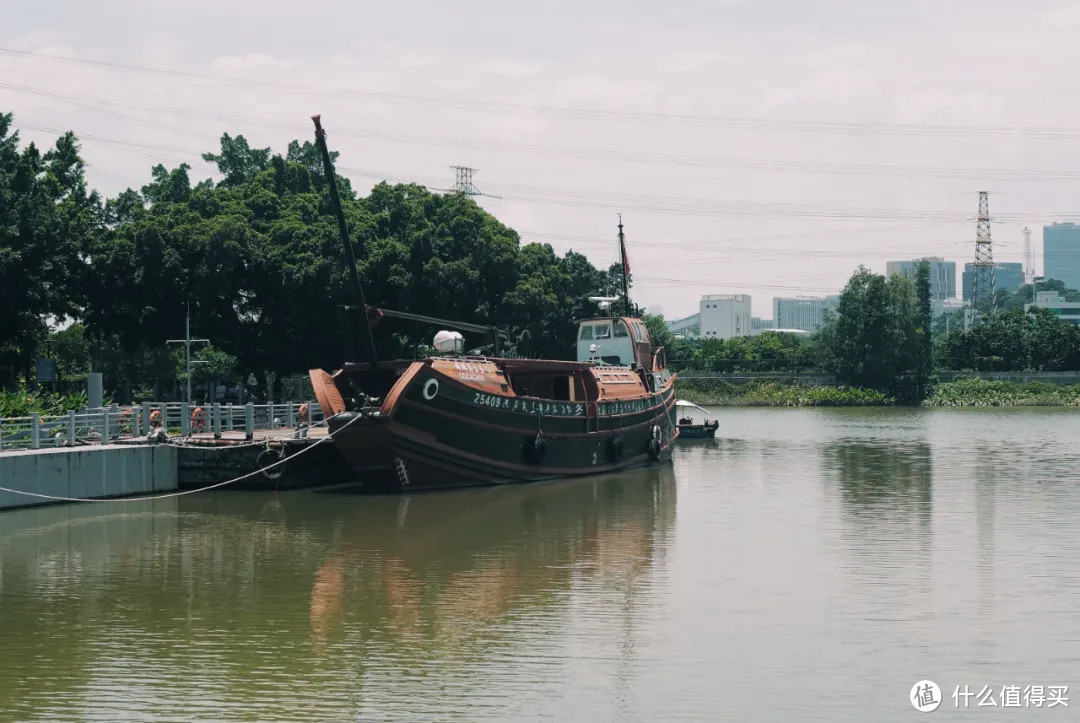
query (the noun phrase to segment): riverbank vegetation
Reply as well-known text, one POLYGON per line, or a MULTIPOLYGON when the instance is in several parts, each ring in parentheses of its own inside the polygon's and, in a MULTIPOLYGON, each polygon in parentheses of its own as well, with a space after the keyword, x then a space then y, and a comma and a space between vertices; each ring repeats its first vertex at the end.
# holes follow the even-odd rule
POLYGON ((46 416, 63 414, 72 409, 80 409, 86 406, 87 400, 85 392, 78 392, 70 394, 35 393, 24 390, 18 391, 0 391, 0 419, 12 417, 23 417, 35 414, 46 416))
POLYGON ((761 406, 784 407, 821 406, 885 406, 893 404, 894 400, 879 391, 870 389, 815 386, 806 386, 795 383, 770 380, 751 381, 744 384, 733 384, 717 379, 687 379, 678 381, 678 397, 703 406, 761 406))
MULTIPOLYGON (((679 381, 679 397, 703 406, 758 406, 781 407, 834 406, 895 406, 898 400, 877 390, 861 388, 806 385, 791 381, 757 380, 742 384, 734 384, 718 379, 688 379, 679 381)), ((1080 385, 1064 385, 1041 382, 1014 382, 966 378, 934 384, 931 394, 919 404, 929 407, 1002 407, 1025 406, 1080 406, 1080 385)))
POLYGON ((1040 382, 1029 382, 1025 383, 967 378, 938 384, 934 388, 933 393, 923 404, 929 406, 947 407, 952 406, 1001 407, 1016 406, 1080 406, 1080 385, 1065 385, 1040 382))

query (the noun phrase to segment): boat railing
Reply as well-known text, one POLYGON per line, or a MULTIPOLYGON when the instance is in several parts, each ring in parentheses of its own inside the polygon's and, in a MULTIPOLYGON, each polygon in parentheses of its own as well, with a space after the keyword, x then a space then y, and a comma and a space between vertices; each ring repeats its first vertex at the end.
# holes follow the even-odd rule
POLYGON ((325 420, 319 403, 310 401, 258 404, 192 404, 181 402, 146 402, 136 405, 115 405, 93 409, 70 410, 60 415, 39 414, 0 418, 0 452, 129 442, 147 438, 156 428, 164 429, 168 437, 186 438, 204 436, 219 438, 228 433, 230 437, 252 438, 256 431, 296 429, 301 421, 306 403, 307 424, 316 424, 325 420))

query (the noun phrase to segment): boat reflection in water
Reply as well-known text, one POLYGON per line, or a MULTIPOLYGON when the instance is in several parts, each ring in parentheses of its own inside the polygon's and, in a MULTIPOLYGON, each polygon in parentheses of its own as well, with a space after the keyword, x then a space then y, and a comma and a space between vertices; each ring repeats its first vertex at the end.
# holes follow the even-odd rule
POLYGON ((453 708, 474 712, 477 699, 497 699, 513 708, 521 691, 556 690, 565 677, 596 666, 566 653, 584 640, 636 640, 641 616, 658 614, 651 583, 668 550, 675 518, 675 483, 668 465, 591 478, 400 496, 364 496, 339 492, 207 493, 172 499, 161 513, 117 505, 72 509, 96 514, 74 529, 69 508, 45 508, 34 515, 7 518, 26 522, 0 544, 0 637, 8 642, 0 666, 0 708, 16 719, 69 719, 133 717, 221 719, 224 710, 255 719, 345 719, 384 716, 389 709, 422 719, 453 708), (551 663, 536 667, 536 656, 547 654, 551 663))
POLYGON ((675 489, 671 468, 658 467, 590 479, 391 498, 364 498, 336 544, 313 575, 310 610, 312 640, 321 641, 363 622, 363 617, 377 610, 387 629, 401 635, 426 635, 434 640, 458 638, 509 615, 529 615, 529 609, 556 606, 576 581, 617 580, 629 587, 652 566, 674 521, 675 489))

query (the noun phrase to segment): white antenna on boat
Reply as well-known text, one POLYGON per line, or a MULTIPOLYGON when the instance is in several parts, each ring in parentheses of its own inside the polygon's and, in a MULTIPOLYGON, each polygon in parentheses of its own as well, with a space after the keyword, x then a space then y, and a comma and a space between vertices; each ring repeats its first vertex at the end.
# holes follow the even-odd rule
POLYGON ((609 309, 612 303, 619 300, 620 297, 611 297, 591 296, 587 298, 591 301, 598 303, 601 310, 605 310, 609 309))

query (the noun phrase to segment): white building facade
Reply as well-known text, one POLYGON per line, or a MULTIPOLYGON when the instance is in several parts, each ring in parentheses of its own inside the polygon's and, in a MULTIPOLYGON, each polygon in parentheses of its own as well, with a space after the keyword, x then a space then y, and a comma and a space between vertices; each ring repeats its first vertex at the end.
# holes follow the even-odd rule
POLYGON ((1035 304, 1025 304, 1025 311, 1033 307, 1046 308, 1063 321, 1080 326, 1080 302, 1068 302, 1055 291, 1040 291, 1036 293, 1035 304))
POLYGON ((715 294, 702 296, 699 308, 701 338, 715 338, 728 339, 751 334, 751 297, 747 294, 715 294))
POLYGON ((839 296, 817 297, 800 296, 796 297, 773 297, 773 311, 774 329, 795 329, 813 333, 820 330, 823 326, 826 309, 835 309, 839 304, 839 296))

